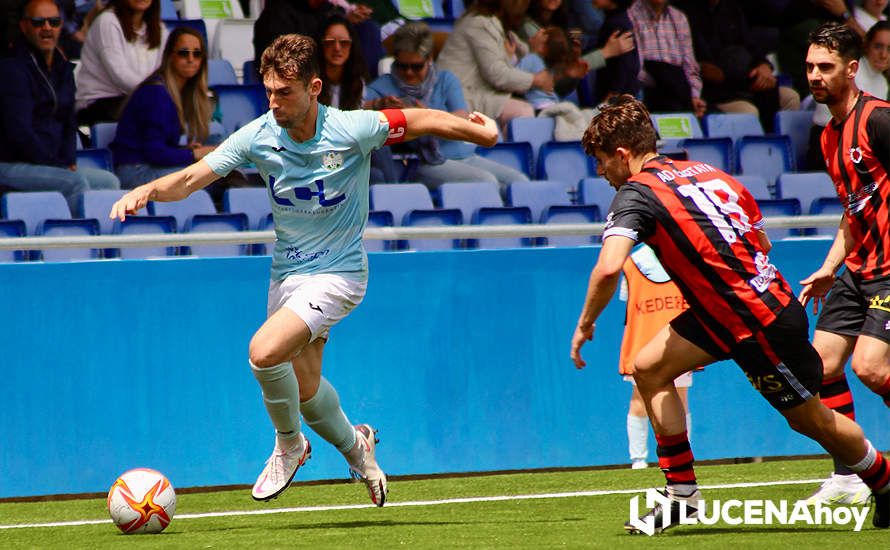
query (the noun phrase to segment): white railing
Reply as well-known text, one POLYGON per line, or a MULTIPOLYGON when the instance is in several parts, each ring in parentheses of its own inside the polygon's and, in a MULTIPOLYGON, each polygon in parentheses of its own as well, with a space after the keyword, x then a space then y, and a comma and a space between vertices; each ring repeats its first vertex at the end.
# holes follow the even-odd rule
MULTIPOLYGON (((274 231, 246 231, 238 232, 190 233, 48 237, 44 236, 0 238, 0 250, 36 250, 56 248, 102 248, 180 246, 207 244, 250 244, 275 242, 274 231)), ((539 237, 581 235, 601 235, 604 228, 604 223, 588 224, 532 224, 510 225, 478 225, 415 227, 368 227, 363 238, 374 240, 391 240, 429 238, 450 238, 455 239, 513 237, 539 237)), ((838 227, 840 217, 829 215, 813 216, 770 217, 767 221, 767 228, 797 228, 838 227)))

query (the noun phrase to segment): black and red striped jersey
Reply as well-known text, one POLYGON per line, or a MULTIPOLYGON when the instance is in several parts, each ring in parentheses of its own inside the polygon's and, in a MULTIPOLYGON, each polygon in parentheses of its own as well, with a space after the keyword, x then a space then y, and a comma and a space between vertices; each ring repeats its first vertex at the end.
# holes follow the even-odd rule
POLYGON ((608 213, 603 239, 618 235, 649 243, 694 312, 715 339, 727 352, 731 345, 757 333, 774 321, 776 317, 795 297, 790 287, 769 259, 757 236, 764 223, 760 210, 750 192, 739 182, 727 174, 707 164, 691 161, 674 161, 662 156, 646 162, 640 172, 619 188, 608 213))
POLYGON ((844 120, 829 122, 821 136, 821 145, 828 172, 834 183, 849 225, 853 242, 853 248, 845 260, 846 267, 866 280, 890 275, 890 223, 888 171, 890 164, 890 103, 862 92, 854 107, 844 120))

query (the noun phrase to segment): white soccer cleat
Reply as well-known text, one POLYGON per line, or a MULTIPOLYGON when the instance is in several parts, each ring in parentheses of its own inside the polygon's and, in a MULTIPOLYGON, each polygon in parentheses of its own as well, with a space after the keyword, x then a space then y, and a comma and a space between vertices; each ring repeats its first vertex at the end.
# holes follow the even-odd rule
POLYGON ((844 475, 832 473, 830 477, 824 481, 818 490, 817 490, 804 501, 808 504, 820 503, 824 505, 846 504, 853 505, 859 505, 866 504, 871 494, 869 487, 856 474, 844 475))
POLYGON ((375 435, 377 431, 367 424, 355 426, 356 434, 356 444, 361 450, 361 458, 354 464, 350 462, 350 473, 354 478, 362 480, 365 484, 372 502, 378 507, 382 507, 385 503, 388 490, 386 476, 377 463, 375 456, 375 451, 377 440, 375 435))
POLYGON ((642 459, 636 459, 638 460, 633 460, 631 464, 631 469, 637 470, 638 469, 644 469, 648 467, 648 465, 646 461, 642 459))
POLYGON ((297 471, 311 456, 311 445, 302 433, 298 436, 302 439, 302 444, 290 451, 286 451, 279 449, 277 444, 271 456, 266 462, 266 466, 255 483, 252 490, 252 497, 259 501, 267 501, 276 497, 280 494, 289 486, 297 471))

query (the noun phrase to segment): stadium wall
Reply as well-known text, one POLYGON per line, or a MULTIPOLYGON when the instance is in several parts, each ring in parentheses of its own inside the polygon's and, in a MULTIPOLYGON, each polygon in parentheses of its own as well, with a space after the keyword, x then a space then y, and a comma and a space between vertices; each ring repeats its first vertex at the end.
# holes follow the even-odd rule
MULTIPOLYGON (((245 357, 249 338, 264 319, 269 258, 240 258, 0 265, 0 301, 3 305, 0 345, 5 362, 0 394, 0 497, 103 491, 126 469, 142 466, 160 469, 179 487, 252 483, 271 449, 273 434, 245 357)), ((623 304, 614 300, 597 325, 596 339, 583 349, 590 366, 578 372, 568 359, 569 343, 597 250, 589 248, 372 254, 371 279, 366 301, 332 333, 324 371, 338 390, 352 422, 369 422, 380 429, 379 461, 391 475, 620 464, 627 461, 625 419, 630 386, 618 377, 616 363, 624 317, 623 304)), ((691 394, 694 451, 699 459, 819 453, 821 448, 789 430, 732 363, 720 363, 696 375, 691 394)), ((778 242, 772 256, 793 286, 819 264, 830 243, 823 241, 778 242)), ((879 449, 890 448, 884 405, 852 377, 858 417, 879 449)), ((310 432, 315 456, 300 474, 303 480, 347 477, 346 464, 335 451, 310 432)))

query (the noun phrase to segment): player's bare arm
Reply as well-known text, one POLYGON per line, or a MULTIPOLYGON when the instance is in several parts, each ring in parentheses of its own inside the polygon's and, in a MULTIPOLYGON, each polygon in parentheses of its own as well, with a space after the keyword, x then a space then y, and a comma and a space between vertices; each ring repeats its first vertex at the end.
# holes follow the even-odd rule
POLYGON ((570 356, 577 369, 585 368, 586 362, 581 358, 580 350, 586 341, 592 340, 595 327, 595 321, 611 299, 617 287, 620 277, 621 270, 635 243, 632 239, 614 234, 604 241, 597 263, 591 273, 584 305, 572 339, 570 356))
POLYGON ((410 140, 426 135, 434 135, 441 138, 455 140, 468 141, 487 147, 493 146, 497 142, 498 136, 497 125, 492 119, 481 113, 475 112, 469 113, 465 119, 447 112, 433 109, 405 109, 401 111, 405 115, 406 123, 406 129, 405 140, 410 140))
POLYGON ((802 305, 806 306, 810 299, 814 299, 813 308, 814 314, 818 312, 820 304, 824 303, 827 294, 834 282, 836 273, 852 249, 854 244, 846 216, 843 216, 835 239, 821 267, 808 277, 799 283, 804 286, 799 295, 799 300, 802 305))
POLYGON ((169 202, 181 200, 187 197, 195 191, 203 188, 220 177, 212 170, 206 162, 202 159, 183 169, 135 188, 125 195, 113 205, 109 217, 113 219, 125 220, 126 214, 134 215, 151 201, 169 202))

